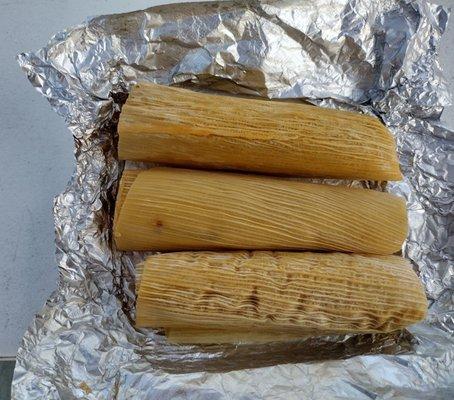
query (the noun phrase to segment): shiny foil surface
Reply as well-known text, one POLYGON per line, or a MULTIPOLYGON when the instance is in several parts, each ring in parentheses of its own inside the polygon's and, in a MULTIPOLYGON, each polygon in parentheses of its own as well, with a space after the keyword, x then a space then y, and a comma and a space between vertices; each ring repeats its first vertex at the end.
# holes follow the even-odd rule
MULTIPOLYGON (((19 349, 13 384, 13 399, 286 399, 454 399, 454 287, 453 283, 454 179, 454 134, 439 123, 440 113, 450 100, 437 57, 439 42, 447 24, 448 10, 421 0, 268 0, 168 5, 125 14, 96 17, 56 35, 42 50, 17 56, 30 81, 66 121, 75 139, 76 170, 65 191, 55 199, 54 207, 59 285, 26 333, 19 349), (412 261, 426 288, 431 305, 426 322, 394 334, 320 337, 289 344, 245 345, 180 346, 170 345, 160 331, 134 330, 134 265, 144 257, 144 253, 119 253, 113 246, 111 228, 117 186, 124 164, 116 159, 117 124, 121 108, 132 85, 141 80, 280 99, 304 99, 320 106, 358 110, 380 117, 396 137, 404 182, 390 183, 385 189, 407 198, 410 232, 402 253, 412 261)), ((381 190, 386 186, 372 182, 350 182, 381 190)))

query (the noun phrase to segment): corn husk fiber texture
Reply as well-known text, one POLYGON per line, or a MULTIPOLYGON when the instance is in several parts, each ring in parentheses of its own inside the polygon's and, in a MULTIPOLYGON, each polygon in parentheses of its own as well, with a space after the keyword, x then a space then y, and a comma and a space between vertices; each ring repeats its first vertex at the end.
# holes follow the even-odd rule
POLYGON ((134 170, 124 172, 117 197, 113 234, 118 250, 152 250, 159 251, 220 249, 305 250, 325 250, 377 254, 392 254, 399 251, 408 232, 405 200, 391 194, 357 188, 309 183, 264 176, 169 168, 152 168, 138 173, 134 170))
POLYGON ((241 170, 257 172, 327 178, 385 180, 401 180, 402 176, 399 169, 394 140, 391 134, 379 119, 358 113, 326 109, 305 104, 263 101, 229 96, 220 96, 142 82, 133 88, 122 110, 118 128, 119 138, 119 158, 124 160, 158 162, 178 166, 241 170))
POLYGON ((136 326, 160 328, 193 329, 213 329, 239 331, 263 331, 299 332, 318 337, 322 334, 391 332, 421 321, 426 316, 427 304, 423 288, 407 259, 397 256, 377 256, 337 253, 239 251, 241 252, 178 252, 154 255, 145 260, 136 305, 136 326))

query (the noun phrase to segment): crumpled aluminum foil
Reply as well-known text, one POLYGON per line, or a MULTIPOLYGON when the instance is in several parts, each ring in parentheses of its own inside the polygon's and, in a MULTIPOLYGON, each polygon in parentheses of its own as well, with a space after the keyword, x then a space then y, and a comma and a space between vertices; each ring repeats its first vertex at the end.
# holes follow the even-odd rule
MULTIPOLYGON (((454 134, 439 123, 439 115, 450 100, 437 58, 437 46, 449 18, 445 8, 419 0, 290 0, 273 0, 170 5, 131 13, 93 18, 81 25, 57 34, 42 50, 17 56, 20 64, 33 84, 65 119, 75 139, 77 168, 66 190, 54 200, 59 285, 25 335, 18 353, 13 385, 13 399, 292 399, 454 399, 454 323, 453 246, 454 134), (388 184, 388 190, 407 197, 411 232, 402 252, 412 260, 425 285, 431 304, 428 319, 405 332, 388 335, 369 335, 315 338, 290 345, 275 344, 254 346, 171 346, 160 333, 132 328, 134 313, 134 265, 144 254, 116 252, 112 245, 111 230, 114 200, 122 165, 116 158, 116 126, 121 107, 132 84, 143 79, 165 84, 189 84, 198 88, 279 98, 302 98, 320 106, 356 109, 379 116, 396 136, 405 182, 388 184)), ((355 182, 370 187, 381 188, 372 182, 355 182)))

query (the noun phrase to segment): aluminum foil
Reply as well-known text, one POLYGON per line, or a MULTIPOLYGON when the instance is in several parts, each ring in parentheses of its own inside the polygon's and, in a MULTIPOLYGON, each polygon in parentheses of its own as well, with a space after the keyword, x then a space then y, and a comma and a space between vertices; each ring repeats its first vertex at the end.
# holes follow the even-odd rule
MULTIPOLYGON (((12 395, 14 399, 307 399, 454 399, 454 355, 453 244, 454 134, 439 123, 440 113, 450 101, 437 58, 437 48, 449 14, 444 8, 419 0, 288 0, 280 1, 249 1, 171 5, 125 14, 96 17, 56 35, 42 50, 17 56, 30 81, 66 121, 75 139, 76 170, 66 190, 54 200, 59 285, 25 334, 17 356, 12 395), (431 306, 427 321, 395 334, 324 337, 288 344, 221 346, 171 346, 158 331, 135 330, 131 322, 134 317, 134 265, 144 254, 115 252, 111 232, 114 199, 123 164, 116 159, 116 123, 131 84, 142 80, 282 99, 303 99, 324 107, 355 109, 379 116, 395 134, 405 181, 389 184, 387 189, 407 198, 411 231, 402 252, 413 262, 426 287, 431 306)), ((375 182, 355 182, 369 187, 384 188, 375 182)))

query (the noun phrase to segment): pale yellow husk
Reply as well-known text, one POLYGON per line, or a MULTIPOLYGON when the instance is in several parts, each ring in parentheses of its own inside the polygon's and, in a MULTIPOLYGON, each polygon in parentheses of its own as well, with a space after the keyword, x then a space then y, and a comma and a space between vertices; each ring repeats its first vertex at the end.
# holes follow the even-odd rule
POLYGON ((118 127, 119 137, 119 158, 127 160, 159 162, 170 165, 223 169, 233 169, 258 172, 316 177, 381 180, 401 180, 394 139, 385 126, 376 118, 356 113, 329 109, 303 104, 263 101, 195 92, 189 90, 141 82, 132 91, 122 110, 118 127))
POLYGON ((399 251, 407 233, 407 224, 405 203, 402 199, 387 193, 382 193, 370 190, 306 183, 263 176, 166 168, 154 168, 149 170, 125 173, 117 203, 118 214, 114 226, 115 241, 120 250, 155 250, 160 251, 226 249, 290 250, 326 250, 381 254, 390 254, 399 251))
MULTIPOLYGON (((302 337, 306 334, 386 332, 397 330, 422 320, 426 315, 427 303, 423 288, 408 260, 395 256, 369 256, 342 253, 252 252, 178 252, 150 256, 144 263, 137 301, 136 326, 168 329, 172 338, 172 331, 181 337, 181 332, 211 329, 231 332, 232 341, 239 340, 243 331, 276 331, 276 340, 282 340, 285 332, 302 337)), ((210 341, 206 335, 198 341, 205 343, 210 341)), ((213 342, 220 341, 214 334, 213 342)))

